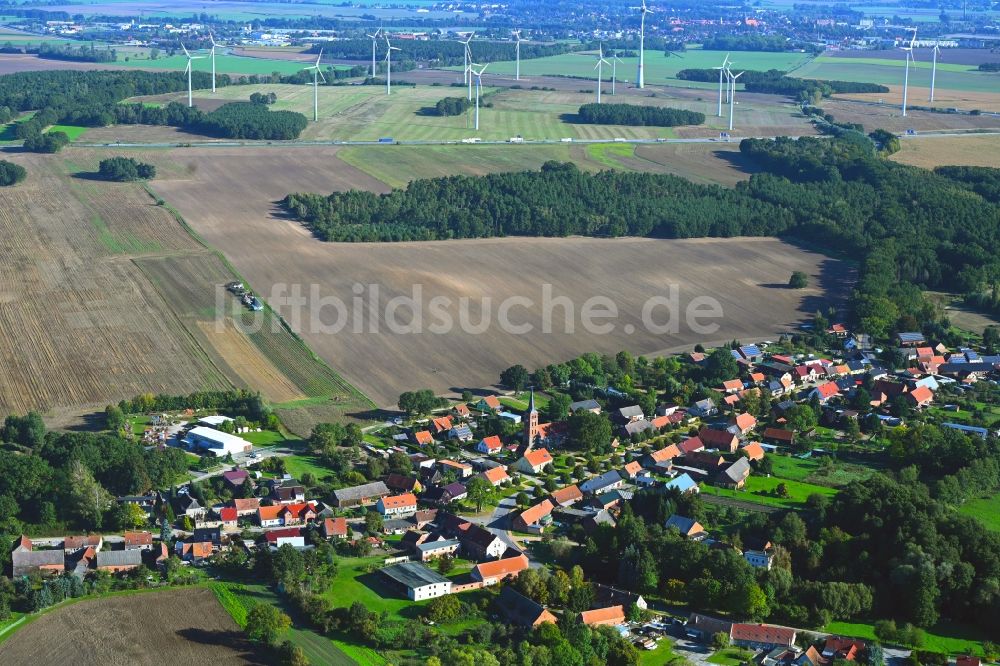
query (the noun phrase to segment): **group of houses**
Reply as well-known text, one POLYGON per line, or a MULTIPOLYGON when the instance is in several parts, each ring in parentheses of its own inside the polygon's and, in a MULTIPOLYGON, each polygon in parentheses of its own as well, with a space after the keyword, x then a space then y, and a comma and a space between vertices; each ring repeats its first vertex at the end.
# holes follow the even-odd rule
POLYGON ((116 573, 137 568, 144 564, 151 567, 162 565, 169 555, 165 545, 155 544, 151 532, 125 532, 120 539, 106 541, 102 535, 67 536, 60 540, 46 539, 43 546, 23 535, 14 543, 11 552, 12 574, 15 578, 35 574, 56 575, 68 572, 81 578, 91 572, 100 571, 116 573))

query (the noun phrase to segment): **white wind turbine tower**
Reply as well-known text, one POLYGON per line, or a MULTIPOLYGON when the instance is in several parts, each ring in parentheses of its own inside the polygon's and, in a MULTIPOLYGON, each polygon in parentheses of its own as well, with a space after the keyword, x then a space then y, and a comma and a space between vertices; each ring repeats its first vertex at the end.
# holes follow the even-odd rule
POLYGON ((906 62, 905 69, 902 101, 901 116, 906 117, 908 94, 908 81, 911 62, 914 62, 913 53, 913 49, 917 32, 915 28, 908 47, 901 48, 905 53, 906 62))
POLYGON ((616 92, 616 81, 617 77, 616 75, 617 63, 622 61, 617 55, 617 51, 611 54, 611 55, 610 63, 612 68, 611 85, 611 95, 615 96, 616 92))
POLYGON ((376 63, 377 41, 383 28, 379 27, 374 34, 367 35, 372 41, 372 57, 371 76, 373 79, 376 75, 377 67, 376 63))
POLYGON ((468 95, 467 100, 472 101, 472 73, 471 69, 472 63, 472 59, 470 43, 475 33, 471 31, 465 40, 459 40, 464 46, 464 60, 463 83, 467 84, 468 88, 468 95))
POLYGON ((638 89, 643 89, 645 84, 644 79, 644 31, 646 14, 654 12, 646 7, 645 0, 642 0, 642 4, 640 9, 641 13, 640 41, 639 44, 639 58, 636 84, 638 89))
POLYGON ((185 71, 188 77, 188 106, 189 108, 193 107, 192 76, 192 66, 193 60, 206 58, 203 56, 192 56, 183 44, 181 44, 183 50, 187 58, 187 63, 185 71))
POLYGON ((215 93, 216 91, 216 48, 218 45, 215 41, 212 32, 210 32, 211 52, 212 78, 212 92, 215 93))
POLYGON ((478 72, 474 70, 475 65, 470 62, 470 72, 475 76, 476 82, 475 105, 475 131, 479 130, 481 82, 481 77, 488 65, 488 63, 481 66, 478 72))
POLYGON ((731 93, 730 111, 729 120, 729 131, 733 130, 734 109, 736 104, 735 96, 737 79, 746 72, 741 72, 735 75, 732 75, 731 71, 727 70, 730 79, 731 93))
POLYGON ((320 70, 320 62, 322 55, 322 48, 321 50, 315 64, 304 68, 306 71, 311 70, 313 71, 314 103, 314 122, 318 120, 318 83, 320 78, 322 78, 324 83, 326 83, 325 77, 320 70))
POLYGON ((391 55, 392 51, 400 51, 400 48, 392 46, 386 34, 385 40, 387 45, 386 64, 387 62, 386 81, 386 87, 387 95, 391 95, 391 55))
POLYGON ((932 51, 933 55, 932 73, 931 77, 929 101, 934 102, 937 60, 938 60, 940 49, 938 41, 936 41, 932 51))
POLYGON ((601 103, 601 93, 602 83, 603 65, 610 64, 603 56, 603 43, 600 48, 597 64, 594 66, 598 73, 597 77, 596 100, 597 105, 601 103))
POLYGON ((719 88, 718 103, 717 116, 722 118, 723 92, 723 83, 724 75, 728 80, 728 71, 727 67, 728 65, 729 55, 728 52, 721 66, 713 68, 719 70, 719 88))
POLYGON ((521 41, 520 30, 515 30, 511 32, 515 39, 515 51, 516 57, 515 78, 516 82, 520 80, 520 45, 521 41))

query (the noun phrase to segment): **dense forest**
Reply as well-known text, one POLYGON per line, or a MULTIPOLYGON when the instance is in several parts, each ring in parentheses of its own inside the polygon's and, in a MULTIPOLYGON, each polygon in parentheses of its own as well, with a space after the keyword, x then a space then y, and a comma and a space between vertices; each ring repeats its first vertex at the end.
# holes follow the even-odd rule
MULTIPOLYGON (((747 92, 784 95, 798 98, 802 101, 815 100, 816 97, 828 97, 833 94, 852 93, 885 93, 889 91, 888 87, 878 84, 829 80, 804 79, 786 76, 784 72, 777 70, 760 71, 746 70, 740 78, 747 92)), ((710 68, 681 69, 677 74, 677 79, 706 82, 718 82, 720 71, 710 68)))
POLYGON ((705 115, 699 112, 670 108, 651 106, 616 103, 611 104, 607 103, 603 104, 590 103, 581 106, 578 111, 577 122, 588 124, 601 124, 614 125, 671 127, 685 125, 693 125, 702 124, 705 120, 705 115))
POLYGON ((589 175, 568 164, 546 163, 539 171, 419 180, 383 196, 356 190, 329 195, 291 194, 283 201, 286 208, 309 226, 320 239, 334 241, 401 241, 514 235, 545 236, 569 235, 682 237, 754 235, 796 236, 864 260, 854 308, 862 326, 870 333, 883 336, 902 320, 914 326, 928 318, 920 287, 976 294, 1000 279, 1000 261, 994 252, 1000 237, 1000 206, 996 202, 996 174, 965 184, 945 175, 884 160, 871 139, 853 130, 841 130, 837 139, 743 140, 741 152, 764 170, 732 189, 694 184, 675 176, 607 171, 589 175))
MULTIPOLYGON (((396 61, 427 62, 437 66, 447 66, 464 65, 465 45, 457 40, 433 40, 429 41, 395 40, 392 45, 402 50, 393 57, 393 64, 395 68, 396 61)), ((326 56, 336 59, 371 61, 372 43, 370 39, 346 39, 329 42, 317 43, 307 52, 318 53, 321 48, 326 56)), ((507 42, 473 40, 470 47, 477 62, 491 62, 515 60, 515 45, 513 41, 507 42)), ((562 54, 571 50, 567 44, 541 44, 522 42, 520 49, 520 56, 522 60, 562 54)), ((377 46, 380 56, 384 59, 385 47, 384 40, 378 40, 377 46)))

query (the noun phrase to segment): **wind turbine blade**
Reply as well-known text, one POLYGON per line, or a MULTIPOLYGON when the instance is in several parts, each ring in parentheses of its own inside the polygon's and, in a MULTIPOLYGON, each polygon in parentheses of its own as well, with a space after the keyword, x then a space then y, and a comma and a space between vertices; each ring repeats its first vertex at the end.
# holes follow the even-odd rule
POLYGON ((186 48, 183 43, 181 43, 182 49, 184 52, 186 56, 190 58, 190 54, 186 48))
POLYGON ((323 51, 322 47, 317 58, 315 67, 318 67, 320 63, 323 51))
POLYGON ((321 69, 317 68, 316 71, 319 76, 320 80, 321 78, 324 83, 326 83, 326 80, 321 69))

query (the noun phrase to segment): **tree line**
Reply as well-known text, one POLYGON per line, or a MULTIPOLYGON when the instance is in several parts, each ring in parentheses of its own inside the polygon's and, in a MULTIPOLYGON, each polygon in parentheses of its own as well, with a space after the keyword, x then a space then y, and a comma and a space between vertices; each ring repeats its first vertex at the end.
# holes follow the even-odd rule
POLYGON ((883 159, 870 138, 854 130, 843 130, 833 139, 746 139, 740 150, 763 170, 733 189, 697 184, 669 175, 614 172, 584 173, 571 164, 547 163, 538 171, 419 180, 385 195, 353 190, 329 195, 291 194, 282 203, 321 239, 335 241, 394 241, 503 236, 630 235, 672 238, 749 235, 795 236, 862 259, 855 303, 856 318, 865 331, 880 337, 897 330, 911 330, 934 320, 933 311, 921 297, 921 288, 977 293, 1000 278, 1000 261, 995 254, 1000 228, 1000 206, 989 198, 992 176, 967 185, 945 175, 883 159))
POLYGON ((29 53, 35 52, 41 58, 67 61, 101 63, 108 63, 117 61, 117 52, 113 49, 98 49, 91 45, 83 45, 76 47, 69 45, 64 45, 41 43, 35 48, 29 48, 25 51, 29 53))
POLYGON ((796 50, 805 51, 815 54, 822 53, 823 47, 812 43, 795 41, 780 35, 718 35, 703 40, 702 45, 704 50, 733 51, 781 52, 796 50))
POLYGON ((581 106, 578 112, 578 122, 586 124, 601 124, 614 125, 671 127, 685 125, 695 125, 702 124, 705 119, 705 114, 698 112, 671 108, 620 103, 604 104, 589 103, 581 106))
MULTIPOLYGON (((402 62, 427 62, 439 66, 452 66, 464 64, 465 45, 456 40, 431 40, 427 41, 409 40, 395 40, 392 44, 402 50, 393 56, 393 64, 395 68, 397 58, 402 62)), ((328 42, 316 43, 309 49, 308 53, 317 53, 322 49, 324 54, 331 58, 370 61, 372 52, 372 43, 370 39, 346 39, 328 42)), ((478 62, 491 62, 515 60, 515 42, 478 41, 474 40, 470 46, 478 62)), ((520 49, 520 59, 531 59, 557 55, 570 52, 571 48, 566 44, 542 44, 522 42, 520 49)), ((379 54, 384 59, 385 47, 384 40, 380 40, 377 44, 379 54)))
MULTIPOLYGON (((773 69, 768 71, 746 70, 741 77, 745 90, 749 92, 781 95, 795 97, 803 101, 814 101, 818 97, 829 97, 833 94, 852 93, 884 93, 889 91, 888 87, 879 84, 845 81, 806 79, 790 77, 780 70, 773 69)), ((706 82, 718 82, 719 70, 708 68, 690 68, 680 70, 677 74, 677 79, 706 82)))

